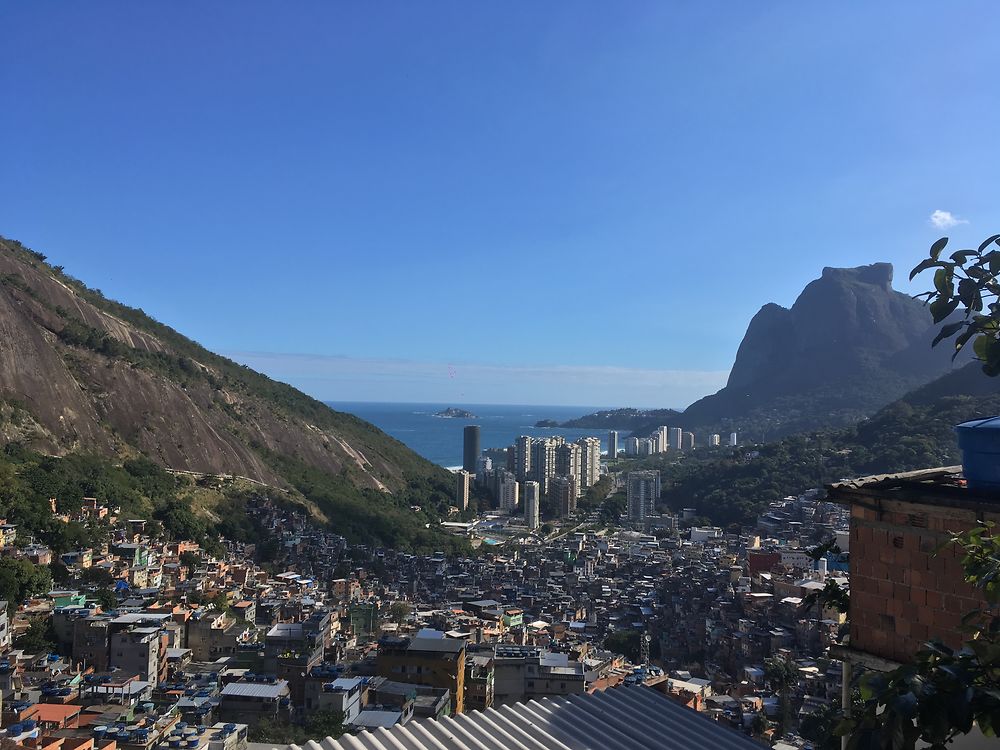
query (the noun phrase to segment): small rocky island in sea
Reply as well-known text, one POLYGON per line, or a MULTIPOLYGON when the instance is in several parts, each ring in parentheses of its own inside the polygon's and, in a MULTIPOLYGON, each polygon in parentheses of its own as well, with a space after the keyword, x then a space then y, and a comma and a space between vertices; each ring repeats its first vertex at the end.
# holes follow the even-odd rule
POLYGON ((535 427, 538 428, 557 428, 561 426, 557 420, 549 419, 544 419, 536 422, 535 427))
POLYGON ((453 407, 450 407, 438 412, 433 416, 444 418, 473 419, 479 418, 476 415, 466 410, 453 407))

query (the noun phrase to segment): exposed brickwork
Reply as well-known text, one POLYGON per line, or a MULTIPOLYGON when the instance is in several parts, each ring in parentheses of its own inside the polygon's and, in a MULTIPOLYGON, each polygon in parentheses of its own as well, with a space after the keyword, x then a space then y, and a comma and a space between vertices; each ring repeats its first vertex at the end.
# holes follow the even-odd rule
POLYGON ((877 510, 859 505, 852 505, 850 539, 851 647, 895 661, 908 661, 924 642, 937 637, 954 648, 961 644, 964 635, 958 630, 963 613, 985 606, 977 591, 964 582, 960 551, 952 544, 935 552, 951 533, 969 529, 976 524, 976 514, 922 503, 892 502, 892 509, 877 510))

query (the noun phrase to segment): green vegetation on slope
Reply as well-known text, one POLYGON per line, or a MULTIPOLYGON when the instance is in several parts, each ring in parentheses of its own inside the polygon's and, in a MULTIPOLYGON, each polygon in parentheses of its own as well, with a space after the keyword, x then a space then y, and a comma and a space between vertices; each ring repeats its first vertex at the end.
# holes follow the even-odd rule
POLYGON ((404 551, 435 551, 458 552, 468 550, 464 540, 441 531, 437 523, 444 518, 451 503, 451 482, 432 477, 409 476, 404 491, 393 495, 355 486, 344 476, 337 476, 318 470, 292 458, 272 454, 267 457, 274 468, 327 516, 338 533, 353 541, 389 546, 404 551))
MULTIPOLYGON (((46 456, 10 443, 0 455, 0 516, 18 525, 19 542, 30 536, 50 547, 57 554, 99 544, 103 530, 74 521, 62 522, 50 512, 50 498, 55 498, 60 513, 77 513, 84 497, 95 497, 125 517, 150 519, 147 531, 174 539, 192 539, 211 552, 220 553, 219 535, 235 541, 260 542, 266 534, 244 510, 246 501, 266 495, 264 488, 249 490, 237 482, 212 489, 201 488, 193 478, 172 474, 148 459, 139 458, 116 464, 101 456, 74 454, 61 458, 46 456)), ((443 488, 424 478, 415 478, 399 496, 358 488, 344 478, 332 476, 289 459, 275 458, 300 493, 314 502, 331 522, 331 528, 349 540, 416 551, 465 551, 465 542, 441 531, 435 523, 448 500, 443 488), (421 505, 421 512, 410 511, 410 505, 421 505)), ((294 501, 297 496, 293 491, 288 498, 294 501)), ((282 499, 270 493, 271 500, 282 499)))
MULTIPOLYGON (((173 480, 159 465, 199 472, 244 474, 301 494, 338 532, 352 541, 414 550, 464 548, 464 544, 439 530, 438 522, 448 514, 454 477, 362 419, 336 411, 297 390, 211 352, 138 310, 108 299, 16 242, 0 238, 4 274, 0 274, 0 289, 14 318, 11 335, 21 346, 21 356, 47 368, 66 367, 47 376, 44 388, 15 376, 10 366, 0 387, 0 425, 6 437, 51 452, 87 450, 107 457, 69 455, 62 465, 12 444, 6 461, 33 464, 7 472, 62 472, 78 478, 101 474, 106 486, 87 491, 110 504, 138 505, 129 515, 153 518, 192 538, 207 539, 220 532, 233 539, 249 533, 238 500, 197 486, 143 489, 142 499, 114 499, 160 473, 173 480), (62 430, 63 393, 78 399, 71 411, 85 424, 62 430), (145 462, 144 476, 133 475, 140 454, 155 460, 145 462), (207 496, 211 508, 198 507, 207 496), (220 514, 212 509, 227 504, 220 514)), ((50 487, 18 505, 11 514, 19 521, 23 514, 47 534, 86 535, 72 524, 45 528, 43 501, 52 496, 74 504, 80 495, 50 478, 50 487)))
POLYGON ((749 448, 708 450, 679 458, 675 454, 632 463, 628 468, 661 468, 663 472, 663 500, 674 510, 689 506, 721 525, 750 522, 769 503, 833 481, 856 476, 914 470, 961 463, 953 426, 970 419, 1000 414, 1000 384, 990 382, 978 372, 978 365, 972 363, 961 370, 912 393, 882 409, 870 419, 845 429, 789 437, 782 440, 749 448))

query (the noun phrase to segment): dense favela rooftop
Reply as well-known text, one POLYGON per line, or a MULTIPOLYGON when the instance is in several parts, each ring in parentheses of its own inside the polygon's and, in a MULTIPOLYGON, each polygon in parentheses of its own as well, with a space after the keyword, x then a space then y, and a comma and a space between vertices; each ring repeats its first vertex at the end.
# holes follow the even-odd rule
MULTIPOLYGON (((355 545, 313 524, 302 511, 260 497, 247 507, 272 554, 261 561, 255 542, 224 540, 214 554, 189 541, 164 541, 90 497, 79 511, 102 543, 54 556, 68 571, 59 583, 0 609, 0 688, 3 692, 5 737, 41 750, 54 735, 86 742, 103 726, 101 750, 241 750, 249 739, 276 747, 346 731, 336 747, 364 747, 381 740, 416 747, 436 734, 469 740, 493 728, 513 747, 562 747, 642 746, 646 725, 695 745, 698 732, 718 733, 718 743, 794 737, 774 729, 781 717, 779 694, 765 677, 765 661, 776 658, 789 662, 797 679, 787 693, 796 722, 837 699, 842 671, 827 651, 842 629, 843 616, 805 601, 829 579, 847 585, 848 511, 812 492, 770 504, 752 528, 724 529, 664 513, 637 522, 599 525, 580 517, 542 542, 502 544, 466 557, 355 545), (810 549, 837 536, 843 551, 813 560, 810 549), (342 715, 338 727, 310 729, 310 716, 342 715), (23 638, 42 618, 53 626, 46 638, 23 638), (648 655, 638 648, 647 635, 648 655)), ((16 523, 4 525, 0 555, 44 564, 49 552, 36 544, 18 545, 16 523)))

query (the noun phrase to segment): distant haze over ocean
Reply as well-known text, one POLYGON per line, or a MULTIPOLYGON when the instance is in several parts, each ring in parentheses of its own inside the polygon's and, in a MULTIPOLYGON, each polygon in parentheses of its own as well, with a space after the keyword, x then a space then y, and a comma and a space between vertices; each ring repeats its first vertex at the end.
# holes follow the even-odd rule
POLYGON ((538 437, 561 435, 571 440, 590 435, 600 437, 603 451, 607 450, 607 432, 587 429, 537 428, 534 423, 547 419, 561 422, 610 407, 566 406, 528 406, 444 403, 438 404, 416 403, 327 402, 334 409, 353 414, 372 423, 429 460, 446 467, 460 466, 462 462, 463 427, 473 424, 481 428, 481 444, 484 449, 510 446, 520 434, 538 437), (476 415, 477 419, 440 418, 432 415, 449 407, 464 409, 476 415))

